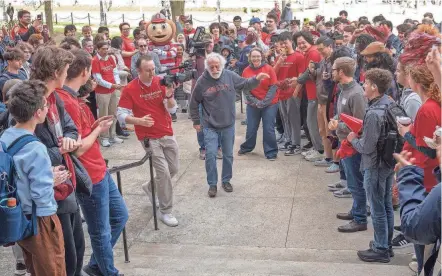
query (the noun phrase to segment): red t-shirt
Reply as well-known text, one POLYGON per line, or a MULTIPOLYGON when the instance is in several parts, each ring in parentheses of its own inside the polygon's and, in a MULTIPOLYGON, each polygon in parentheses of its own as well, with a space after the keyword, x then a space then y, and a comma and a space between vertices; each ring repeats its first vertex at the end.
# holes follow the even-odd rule
MULTIPOLYGON (((66 91, 62 89, 56 89, 59 96, 63 101, 66 111, 68 112, 76 126, 79 134, 83 139, 89 136, 93 129, 91 127, 95 120, 92 113, 84 101, 80 99, 75 98, 66 91)), ((90 149, 85 152, 79 158, 91 178, 93 184, 96 184, 103 180, 107 170, 105 162, 100 150, 98 139, 93 144, 90 149)))
MULTIPOLYGON (((259 86, 251 91, 251 94, 257 98, 259 100, 263 100, 265 97, 270 87, 271 86, 277 83, 277 78, 275 73, 273 69, 270 65, 266 64, 265 65, 261 67, 258 69, 253 69, 249 66, 243 71, 242 76, 244 78, 250 78, 255 76, 262 72, 262 73, 266 73, 271 77, 269 78, 261 81, 259 86)), ((278 93, 276 93, 271 103, 275 104, 279 101, 278 93)))
POLYGON ((160 77, 155 76, 152 81, 151 85, 149 86, 144 85, 138 78, 130 82, 123 90, 119 103, 119 107, 120 107, 132 110, 134 116, 140 118, 150 114, 155 124, 151 127, 146 127, 138 125, 135 125, 135 131, 138 139, 142 140, 145 138, 151 138, 155 139, 167 136, 172 136, 173 134, 172 123, 170 115, 165 106, 164 102, 166 95, 166 91, 165 87, 160 85, 160 77))
MULTIPOLYGON (((417 113, 415 120, 411 128, 410 133, 415 137, 417 146, 423 146, 428 147, 423 139, 425 137, 432 138, 437 126, 441 126, 441 105, 432 99, 428 99, 420 108, 417 113)), ((416 149, 406 142, 403 149, 411 152, 413 158, 416 158, 415 165, 423 169, 424 171, 424 186, 429 193, 433 187, 437 184, 437 181, 433 174, 433 169, 439 165, 439 160, 436 158, 432 159, 416 149)))
MULTIPOLYGON (((321 56, 319 52, 317 51, 316 46, 312 46, 305 54, 304 52, 304 64, 302 68, 301 73, 305 72, 305 71, 308 67, 310 61, 316 62, 317 63, 321 61, 321 56)), ((316 83, 312 80, 309 79, 305 84, 305 88, 307 93, 307 96, 308 100, 314 100, 317 98, 316 91, 316 83)))
POLYGON ((265 44, 268 46, 269 46, 271 41, 270 42, 271 35, 268 34, 264 32, 261 32, 261 39, 264 43, 265 44))
POLYGON ((190 31, 184 28, 183 31, 184 35, 189 36, 187 35, 195 34, 196 30, 195 28, 192 28, 190 31))
MULTIPOLYGON (((107 56, 107 60, 103 59, 99 59, 98 55, 97 55, 93 58, 92 63, 92 74, 99 73, 100 73, 103 79, 104 80, 113 84, 116 84, 115 79, 113 73, 114 68, 116 68, 116 64, 114 60, 111 56, 107 56)), ((113 88, 109 89, 105 87, 98 85, 96 86, 95 92, 99 94, 107 94, 111 93, 115 90, 113 88)))
MULTIPOLYGON (((303 72, 302 70, 304 63, 304 56, 300 53, 295 51, 291 54, 287 55, 286 59, 280 67, 277 73, 277 77, 278 81, 283 81, 289 78, 297 77, 303 72)), ((287 100, 292 96, 294 92, 294 88, 289 87, 284 89, 279 88, 279 100, 287 100)))
MULTIPOLYGON (((122 47, 122 51, 131 52, 135 51, 136 49, 133 40, 130 38, 129 37, 121 36, 121 37, 123 41, 122 47)), ((127 67, 130 68, 131 68, 131 61, 132 57, 123 57, 124 62, 127 67)))

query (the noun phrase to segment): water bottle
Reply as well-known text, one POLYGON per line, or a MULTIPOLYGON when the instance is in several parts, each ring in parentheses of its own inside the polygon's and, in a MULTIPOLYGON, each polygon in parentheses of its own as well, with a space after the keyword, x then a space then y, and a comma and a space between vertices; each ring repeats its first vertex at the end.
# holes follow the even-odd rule
POLYGON ((7 207, 10 208, 15 208, 17 206, 17 202, 16 198, 8 198, 7 201, 7 207))

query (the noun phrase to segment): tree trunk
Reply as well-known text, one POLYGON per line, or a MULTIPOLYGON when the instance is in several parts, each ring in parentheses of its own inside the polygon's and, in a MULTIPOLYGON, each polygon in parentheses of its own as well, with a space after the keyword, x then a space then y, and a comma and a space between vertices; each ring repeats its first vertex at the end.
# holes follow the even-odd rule
POLYGON ((185 0, 171 0, 170 3, 172 17, 171 19, 174 23, 177 16, 184 15, 185 0))
POLYGON ((53 15, 52 0, 46 0, 44 4, 45 18, 46 24, 48 27, 49 32, 51 37, 52 37, 54 33, 53 26, 53 15))
POLYGON ((105 16, 104 9, 103 0, 100 0, 100 26, 104 26, 105 24, 105 16))

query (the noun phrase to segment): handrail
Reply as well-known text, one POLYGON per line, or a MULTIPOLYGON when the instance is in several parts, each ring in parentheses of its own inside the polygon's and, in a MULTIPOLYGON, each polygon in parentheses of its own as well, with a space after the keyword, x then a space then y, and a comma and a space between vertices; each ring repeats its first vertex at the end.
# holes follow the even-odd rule
MULTIPOLYGON (((136 167, 143 165, 149 159, 150 175, 151 179, 150 183, 152 192, 152 199, 154 224, 155 230, 158 230, 157 214, 156 209, 156 201, 155 192, 154 175, 152 157, 152 151, 149 150, 141 160, 131 163, 113 167, 108 169, 109 173, 112 174, 116 173, 117 177, 117 184, 121 195, 123 196, 123 193, 121 181, 121 171, 127 170, 136 167)), ((123 245, 125 258, 125 262, 128 263, 130 262, 128 249, 126 231, 126 227, 123 230, 123 245)), ((145 147, 148 148, 150 144, 148 139, 145 139, 144 142, 145 147)))

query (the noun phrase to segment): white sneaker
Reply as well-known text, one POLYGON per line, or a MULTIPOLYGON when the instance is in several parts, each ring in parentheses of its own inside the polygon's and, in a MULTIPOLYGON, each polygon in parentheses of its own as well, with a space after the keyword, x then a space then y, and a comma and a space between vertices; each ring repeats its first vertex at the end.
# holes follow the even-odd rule
MULTIPOLYGON (((147 195, 151 203, 151 205, 153 205, 152 200, 152 194, 148 189, 149 184, 147 183, 143 184, 142 183, 142 188, 147 195)), ((159 208, 159 201, 157 195, 155 199, 156 203, 156 207, 159 208)))
POLYGON ((306 160, 310 162, 314 162, 320 160, 324 158, 324 155, 315 150, 315 151, 305 157, 306 160))
POLYGON ((300 154, 304 157, 305 157, 311 154, 316 150, 313 149, 311 149, 305 152, 303 152, 300 154))
POLYGON ((409 266, 410 270, 411 270, 416 273, 418 272, 418 263, 415 261, 413 261, 409 263, 409 266))
POLYGON ((101 141, 101 146, 104 147, 110 147, 111 144, 110 143, 108 138, 102 138, 101 141))
POLYGON ((160 212, 158 212, 158 216, 161 221, 168 226, 173 227, 177 226, 178 224, 178 222, 176 218, 171 214, 163 214, 160 212))
POLYGON ((116 137, 111 138, 109 140, 110 144, 120 144, 124 142, 124 140, 120 138, 116 137))

